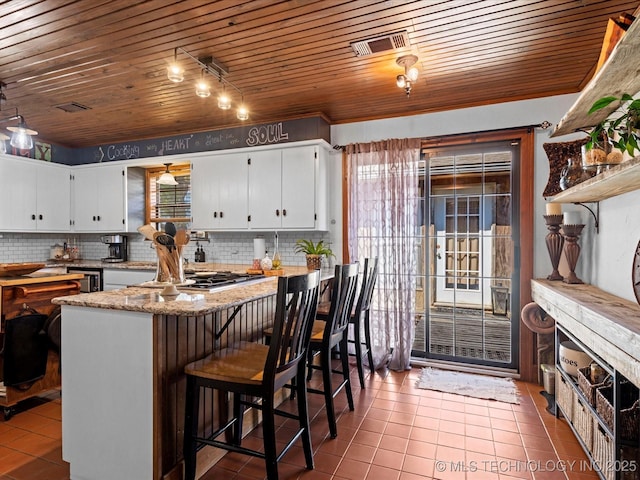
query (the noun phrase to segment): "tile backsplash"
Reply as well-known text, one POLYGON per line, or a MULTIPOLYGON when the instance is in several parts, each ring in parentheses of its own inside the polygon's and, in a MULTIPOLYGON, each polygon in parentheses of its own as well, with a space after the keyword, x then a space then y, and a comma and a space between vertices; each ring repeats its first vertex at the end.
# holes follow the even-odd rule
MULTIPOLYGON (((51 245, 65 243, 79 245, 81 259, 98 260, 108 255, 108 247, 100 241, 101 234, 78 234, 74 235, 27 233, 1 233, 0 238, 0 263, 43 262, 49 259, 51 245)), ((209 232, 209 241, 199 242, 205 252, 207 262, 251 265, 253 258, 253 238, 260 237, 265 239, 266 249, 270 257, 273 257, 275 240, 274 232, 237 232, 213 233, 209 232)), ((323 240, 331 246, 331 240, 328 232, 278 232, 279 242, 279 250, 283 265, 296 266, 305 265, 305 254, 293 253, 296 240, 303 238, 316 241, 323 240)), ((140 234, 128 234, 129 246, 129 261, 156 261, 156 254, 150 242, 145 240, 140 234)), ((193 240, 184 248, 183 257, 193 262, 197 243, 193 240)), ((336 260, 332 258, 331 265, 336 260)))

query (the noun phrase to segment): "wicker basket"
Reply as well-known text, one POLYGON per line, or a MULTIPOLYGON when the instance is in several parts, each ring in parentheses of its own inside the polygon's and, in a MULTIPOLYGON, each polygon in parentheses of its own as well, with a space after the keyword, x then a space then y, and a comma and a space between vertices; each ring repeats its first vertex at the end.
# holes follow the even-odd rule
POLYGON ((574 400, 572 416, 572 423, 576 431, 582 440, 586 448, 591 452, 592 446, 594 417, 590 408, 585 404, 585 400, 579 395, 574 395, 574 400))
POLYGON ((615 470, 611 468, 614 464, 614 441, 606 432, 600 424, 597 419, 593 418, 593 425, 592 447, 591 451, 592 457, 599 470, 606 480, 615 480, 615 470))
POLYGON ((564 377, 564 372, 557 367, 555 376, 556 384, 555 390, 556 394, 556 401, 557 405, 561 410, 567 420, 571 421, 573 408, 574 398, 575 393, 570 381, 564 377))
MULTIPOLYGON (((625 382, 620 384, 621 390, 621 400, 619 408, 619 415, 620 437, 624 440, 637 441, 639 433, 640 407, 638 397, 639 393, 637 387, 629 382, 625 382)), ((613 385, 598 388, 596 395, 596 410, 606 425, 613 431, 613 424, 614 412, 612 403, 613 395, 613 385)))
POLYGON ((610 384, 610 377, 607 375, 603 382, 599 383, 592 383, 591 378, 591 366, 586 366, 588 367, 579 368, 577 378, 579 388, 592 407, 596 407, 596 389, 610 384))

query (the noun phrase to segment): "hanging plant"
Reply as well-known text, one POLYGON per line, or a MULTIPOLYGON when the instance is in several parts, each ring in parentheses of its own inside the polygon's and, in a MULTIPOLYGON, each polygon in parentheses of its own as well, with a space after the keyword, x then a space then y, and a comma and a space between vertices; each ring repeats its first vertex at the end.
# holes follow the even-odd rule
POLYGON ((621 97, 611 96, 602 97, 593 104, 588 113, 593 113, 606 107, 615 101, 620 101, 620 107, 608 117, 593 127, 589 133, 589 140, 585 146, 586 150, 589 150, 605 146, 607 142, 621 153, 615 156, 618 161, 612 161, 608 158, 606 163, 618 163, 622 160, 621 155, 626 152, 633 157, 636 151, 640 151, 640 99, 635 99, 625 92, 621 97))

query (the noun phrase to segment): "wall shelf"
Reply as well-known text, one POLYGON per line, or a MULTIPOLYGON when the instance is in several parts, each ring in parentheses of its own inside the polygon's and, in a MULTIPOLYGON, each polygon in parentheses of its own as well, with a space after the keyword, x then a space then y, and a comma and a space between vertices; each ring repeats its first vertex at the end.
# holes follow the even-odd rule
POLYGON ((640 186, 640 156, 637 156, 632 159, 612 167, 598 175, 553 196, 548 198, 548 202, 561 203, 596 202, 632 191, 637 190, 640 186))
POLYGON ((628 93, 632 95, 640 91, 640 77, 637 73, 638 50, 640 52, 640 21, 635 21, 630 27, 614 49, 607 61, 587 84, 574 104, 557 125, 551 135, 553 137, 572 133, 581 129, 591 127, 603 120, 618 107, 617 101, 605 108, 590 115, 587 113, 595 101, 602 97, 611 95, 619 97, 622 93, 628 93))

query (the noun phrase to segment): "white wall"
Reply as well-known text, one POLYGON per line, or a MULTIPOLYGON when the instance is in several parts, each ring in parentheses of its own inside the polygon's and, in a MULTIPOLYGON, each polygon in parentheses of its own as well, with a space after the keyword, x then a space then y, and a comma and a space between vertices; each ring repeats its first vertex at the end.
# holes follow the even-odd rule
MULTIPOLYGON (((394 138, 420 138, 537 125, 546 120, 555 125, 577 98, 577 94, 551 97, 398 118, 337 125, 331 127, 332 144, 338 145, 394 138)), ((640 190, 600 202, 600 233, 596 235, 592 216, 581 206, 565 205, 563 209, 581 211, 586 224, 580 242, 582 250, 576 272, 581 279, 613 294, 635 301, 631 283, 631 266, 636 246, 640 237, 640 215, 636 212, 640 201, 640 190)), ((546 142, 554 143, 580 138, 581 134, 549 138, 550 131, 537 128, 535 132, 534 227, 534 277, 544 277, 552 271, 544 240, 547 230, 542 216, 545 211, 545 201, 541 194, 547 182, 549 171, 548 159, 542 145, 546 142)), ((337 201, 338 192, 333 192, 332 218, 340 215, 334 210, 342 207, 337 201)), ((337 229, 332 232, 333 244, 341 243, 337 229)), ((596 204, 588 204, 594 211, 596 204)))

